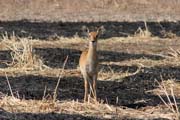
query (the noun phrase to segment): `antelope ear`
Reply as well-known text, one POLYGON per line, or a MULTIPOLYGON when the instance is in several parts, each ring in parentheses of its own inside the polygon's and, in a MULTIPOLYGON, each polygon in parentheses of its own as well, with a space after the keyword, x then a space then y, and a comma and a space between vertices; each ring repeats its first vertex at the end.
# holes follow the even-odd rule
POLYGON ((98 35, 103 34, 105 30, 104 26, 99 26, 101 27, 97 28, 97 31, 98 35))
POLYGON ((83 25, 81 29, 82 31, 82 35, 85 37, 89 37, 89 28, 88 27, 84 25, 84 27, 83 25))
POLYGON ((97 37, 99 37, 104 34, 105 29, 104 26, 101 26, 97 28, 97 37))
POLYGON ((82 26, 81 30, 84 32, 90 33, 89 32, 89 30, 87 26, 82 26))

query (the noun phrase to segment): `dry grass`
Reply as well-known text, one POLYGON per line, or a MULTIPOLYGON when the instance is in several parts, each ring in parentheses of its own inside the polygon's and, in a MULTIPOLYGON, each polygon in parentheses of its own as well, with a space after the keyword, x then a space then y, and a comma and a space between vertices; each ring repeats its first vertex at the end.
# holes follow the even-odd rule
MULTIPOLYGON (((107 104, 103 104, 99 103, 100 104, 83 103, 76 101, 59 101, 55 102, 49 101, 43 100, 45 101, 25 100, 15 99, 11 97, 4 97, 0 102, 0 107, 3 107, 6 111, 14 113, 23 113, 21 112, 28 113, 48 113, 55 112, 60 114, 65 113, 76 114, 80 114, 84 116, 94 117, 98 118, 107 119, 117 119, 117 118, 121 119, 125 118, 130 119, 130 118, 139 119, 144 119, 145 117, 147 118, 156 119, 159 117, 167 118, 171 118, 172 116, 171 114, 167 115, 163 114, 155 115, 153 115, 136 110, 111 106, 107 104)), ((21 116, 14 116, 18 119, 20 119, 21 116)), ((13 117, 10 113, 9 116, 11 118, 13 117)))
POLYGON ((61 79, 64 73, 65 66, 67 62, 68 58, 68 56, 67 56, 63 64, 62 69, 60 74, 59 72, 59 77, 55 88, 54 91, 53 97, 53 101, 54 103, 57 99, 57 94, 59 93, 57 93, 60 82, 61 79))
POLYGON ((168 31, 162 30, 161 33, 164 38, 176 38, 178 36, 171 31, 168 31))
MULTIPOLYGON (((123 78, 125 77, 132 76, 137 74, 141 71, 141 67, 145 67, 141 65, 143 64, 134 64, 134 62, 132 63, 133 65, 134 66, 138 68, 133 72, 128 71, 130 70, 117 72, 110 66, 114 64, 110 64, 106 66, 108 67, 106 69, 102 68, 100 69, 99 76, 99 80, 106 80, 110 81, 123 82, 123 78)), ((102 63, 101 63, 102 65, 104 64, 102 63)))
POLYGON ((146 22, 144 22, 144 27, 145 27, 144 31, 143 29, 139 27, 135 33, 135 37, 148 39, 149 38, 152 36, 151 32, 150 32, 146 22))
POLYGON ((4 49, 7 49, 11 51, 12 62, 10 63, 7 62, 6 64, 11 68, 21 69, 22 71, 37 70, 43 70, 44 68, 48 68, 48 67, 44 65, 41 59, 36 55, 34 53, 32 46, 31 40, 30 40, 27 38, 19 38, 14 35, 9 38, 8 37, 7 35, 4 35, 2 41, 3 46, 7 47, 4 49))
POLYGON ((159 97, 168 109, 176 116, 175 119, 178 120, 179 120, 180 116, 180 112, 179 111, 180 108, 178 107, 179 105, 179 103, 177 103, 175 94, 174 93, 174 89, 173 89, 175 84, 177 84, 173 81, 175 80, 169 80, 165 83, 169 83, 165 85, 164 82, 164 81, 160 83, 157 81, 158 84, 160 89, 159 90, 160 93, 165 95, 167 97, 165 98, 161 96, 163 95, 158 94, 159 97), (168 100, 165 100, 166 99, 168 100))
POLYGON ((88 0, 84 1, 78 0, 73 1, 69 0, 56 0, 52 1, 44 0, 39 0, 23 1, 2 0, 0 3, 0 12, 1 10, 0 16, 1 20, 17 20, 24 19, 35 20, 64 21, 76 21, 74 22, 81 21, 119 21, 128 20, 130 21, 139 20, 143 21, 144 19, 151 20, 157 20, 157 18, 163 20, 170 20, 172 21, 179 18, 179 15, 177 14, 180 10, 179 9, 179 0, 170 0, 172 1, 164 0, 166 1, 158 0, 151 1, 143 0, 136 0, 132 1, 128 0, 105 0, 101 1, 93 0, 88 0))
MULTIPOLYGON (((135 24, 128 24, 131 26, 125 26, 130 21, 160 21, 177 21, 180 17, 177 13, 180 13, 179 4, 179 0, 156 0, 152 1, 142 0, 104 0, 100 1, 94 0, 88 0, 84 1, 80 0, 33 0, 29 1, 9 0, 0 0, 0 20, 5 21, 10 21, 26 19, 33 21, 39 21, 34 23, 21 21, 17 22, 1 22, 0 31, 17 31, 20 36, 31 36, 37 39, 27 38, 20 38, 14 35, 9 37, 6 33, 0 41, 0 119, 14 120, 39 119, 70 119, 142 119, 179 119, 179 110, 180 86, 178 82, 180 78, 180 62, 179 39, 177 30, 178 26, 170 28, 170 30, 161 29, 162 38, 155 37, 153 32, 160 32, 158 31, 150 31, 158 26, 150 27, 144 22, 144 26, 137 29, 135 24), (82 103, 83 88, 83 82, 79 72, 76 68, 81 50, 85 48, 86 41, 79 37, 79 29, 83 23, 80 21, 90 22, 105 21, 108 23, 99 23, 87 24, 90 26, 105 24, 108 29, 108 35, 117 37, 100 40, 99 43, 100 73, 98 79, 98 92, 99 103, 82 103), (117 24, 116 30, 116 23, 106 21, 128 21, 125 25, 121 24, 117 24), (69 58, 65 68, 64 59, 68 54, 69 58), (55 21, 62 21, 68 24, 60 23, 52 23, 55 21), (67 36, 72 38, 61 37, 57 35, 67 36), (10 51, 10 58, 7 57, 9 53, 5 51, 10 51), (121 32, 127 29, 127 33, 121 32), (78 22, 73 24, 67 22, 78 22), (118 37, 124 35, 128 37, 118 37), (155 80, 159 82, 157 86, 155 80), (132 35, 136 29, 138 30, 132 35), (158 95, 162 101, 160 102, 158 95), (43 40, 38 40, 42 37, 43 40), (48 21, 47 23, 42 21, 48 21)), ((141 22, 137 25, 142 25, 141 22)))
POLYGON ((180 59, 180 52, 177 48, 177 50, 172 49, 174 48, 169 48, 170 50, 169 54, 168 52, 169 56, 170 57, 171 57, 175 59, 180 59))
MULTIPOLYGON (((137 89, 141 89, 145 92, 138 92, 137 96, 141 95, 146 97, 144 85, 146 81, 150 84, 149 76, 146 77, 146 74, 150 74, 153 79, 159 77, 161 73, 168 74, 169 71, 161 71, 161 67, 165 67, 169 66, 178 67, 180 63, 177 63, 179 56, 179 52, 176 47, 172 44, 172 40, 163 41, 157 38, 153 38, 150 34, 146 32, 139 36, 136 35, 128 38, 113 38, 100 41, 99 43, 100 55, 100 59, 104 60, 101 64, 101 68, 98 81, 107 87, 102 89, 101 87, 102 93, 104 89, 109 89, 108 87, 113 87, 112 84, 116 87, 111 90, 112 94, 115 95, 113 89, 117 89, 121 90, 121 88, 127 92, 131 89, 135 89, 129 92, 133 92, 136 90, 136 85, 139 84, 140 88, 137 89), (169 52, 170 50, 172 54, 171 57, 165 57, 169 52), (164 41, 167 45, 160 46, 164 41), (139 82, 141 80, 147 80, 143 83, 139 82), (147 45, 148 42, 149 46, 142 47, 143 45, 147 45), (133 83, 137 79, 138 83, 133 83), (137 77, 142 76, 140 79, 137 77), (127 51, 127 45, 129 48, 127 51), (120 86, 116 86, 118 83, 120 86)), ((84 117, 108 119, 144 119, 145 117, 151 119, 157 119, 161 118, 172 119, 177 118, 179 113, 177 108, 179 103, 175 103, 175 97, 178 93, 178 91, 172 92, 174 91, 164 93, 164 94, 168 93, 167 97, 174 96, 172 101, 168 101, 165 105, 147 106, 143 107, 147 110, 129 108, 113 104, 112 106, 110 101, 102 99, 97 103, 82 103, 81 100, 64 100, 58 99, 58 95, 63 94, 61 93, 57 94, 59 89, 64 89, 59 87, 60 83, 55 82, 56 87, 54 93, 54 101, 52 95, 50 98, 46 97, 47 87, 43 86, 45 88, 44 93, 42 92, 43 100, 31 99, 29 100, 6 96, 0 99, 0 107, 9 113, 9 120, 15 116, 18 119, 25 119, 27 115, 23 116, 17 114, 20 113, 45 114, 51 113, 62 114, 68 114, 67 116, 78 114, 84 117), (153 114, 152 110, 156 110, 153 114)), ((70 38, 59 37, 57 41, 47 41, 33 40, 30 38, 19 38, 15 36, 10 37, 4 36, 0 44, 6 46, 0 50, 11 50, 12 61, 7 68, 1 68, 0 73, 3 77, 5 72, 7 75, 6 79, 9 81, 9 88, 12 92, 11 96, 16 96, 14 85, 10 86, 14 79, 8 79, 8 77, 15 76, 31 75, 38 76, 43 76, 46 78, 53 77, 65 80, 72 76, 73 82, 81 76, 79 72, 76 68, 72 68, 68 64, 64 70, 64 64, 62 68, 50 68, 47 63, 45 66, 44 63, 38 61, 44 61, 43 59, 39 59, 33 50, 33 48, 43 48, 44 52, 47 48, 58 49, 63 55, 62 49, 67 49, 80 50, 84 48, 82 45, 86 44, 85 41, 78 37, 70 38), (63 71, 61 75, 59 76, 59 71, 63 71)), ((128 96, 128 92, 125 98, 119 98, 121 95, 116 95, 116 102, 126 100, 130 104, 138 103, 144 101, 148 103, 148 100, 144 98, 133 100, 132 95, 128 96)), ((79 59, 73 54, 66 53, 69 55, 70 62, 73 59, 79 59)), ((51 52, 43 53, 49 57, 53 57, 51 52)), ((71 83, 70 87, 75 85, 78 83, 71 83)), ((177 71, 170 76, 179 74, 177 71)), ((178 89, 178 84, 174 89, 178 89)), ((76 54, 80 54, 78 50, 76 54)), ((144 30, 148 32, 148 29, 144 30)), ((106 98, 106 95, 102 96, 106 98)), ((69 61, 66 63, 69 64, 69 61)), ((54 80, 50 81, 50 83, 54 80)), ((124 93, 122 93, 122 97, 124 93)), ((58 56, 61 57, 65 56, 58 56)))

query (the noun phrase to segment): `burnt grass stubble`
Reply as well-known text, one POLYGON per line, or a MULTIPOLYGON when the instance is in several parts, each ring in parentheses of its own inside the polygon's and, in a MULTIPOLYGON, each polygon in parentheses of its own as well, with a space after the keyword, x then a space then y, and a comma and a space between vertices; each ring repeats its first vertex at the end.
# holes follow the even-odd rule
MULTIPOLYGON (((173 78, 180 79, 180 68, 164 66, 160 67, 148 68, 144 67, 142 71, 137 74, 123 78, 123 82, 109 81, 98 81, 98 97, 103 100, 109 104, 117 106, 125 106, 131 108, 137 109, 142 107, 151 106, 156 106, 162 103, 158 96, 144 92, 150 90, 155 89, 157 86, 154 81, 156 80, 161 81, 160 74, 165 80, 173 78), (148 100, 148 102, 136 103, 134 102, 138 100, 148 100), (115 102, 118 96, 118 103, 115 102), (152 71, 150 72, 143 72, 145 71, 152 71)), ((54 22, 50 23, 46 22, 30 22, 25 20, 21 20, 23 21, 0 22, 1 30, 0 28, 0 33, 3 34, 7 32, 9 36, 14 32, 17 36, 22 37, 31 37, 34 39, 46 40, 50 39, 55 40, 57 36, 70 37, 74 37, 75 34, 81 37, 86 37, 81 29, 84 25, 89 27, 92 31, 97 26, 105 26, 106 32, 100 37, 104 39, 114 37, 126 37, 129 35, 133 35, 140 26, 144 30, 144 22, 101 22, 89 23, 81 22, 73 23, 69 22, 65 23, 59 22, 54 22)), ((20 98, 41 100, 43 96, 44 86, 47 86, 47 93, 52 94, 55 87, 57 81, 57 77, 47 77, 31 75, 23 76, 8 77, 11 84, 13 91, 18 91, 20 98)), ((46 65, 52 68, 61 68, 64 60, 67 55, 70 56, 65 69, 76 69, 81 51, 76 49, 70 48, 71 49, 54 48, 36 48, 35 53, 41 56, 46 65)), ((62 78, 59 88, 59 92, 58 97, 59 100, 74 100, 78 99, 82 101, 84 92, 83 81, 82 76, 76 77, 67 77, 62 78)), ((131 59, 145 58, 155 60, 163 60, 164 58, 160 56, 155 55, 139 54, 131 54, 123 52, 115 51, 105 51, 99 51, 100 56, 103 56, 103 59, 100 58, 100 62, 118 62, 125 61, 131 59)), ((180 26, 179 22, 161 22, 161 24, 166 31, 170 31, 178 36, 180 35, 178 30, 180 26)), ((161 38, 165 37, 161 34, 162 28, 159 23, 153 22, 147 22, 148 27, 153 36, 156 36, 161 38)), ((134 73, 137 69, 137 66, 125 66, 111 65, 110 67, 116 72, 125 72, 128 70, 134 73)), ((7 85, 5 76, 0 76, 0 92, 6 94, 10 94, 9 89, 7 85)), ((0 60, 6 60, 11 61, 10 51, 0 51, 0 60)), ((0 66, 6 68, 7 66, 1 63, 0 66)), ((107 68, 107 65, 99 65, 102 67, 107 68)), ((121 43, 117 46, 121 47, 121 43)), ((134 47, 130 45, 129 47, 134 47)), ((176 99, 179 101, 179 98, 176 99)))

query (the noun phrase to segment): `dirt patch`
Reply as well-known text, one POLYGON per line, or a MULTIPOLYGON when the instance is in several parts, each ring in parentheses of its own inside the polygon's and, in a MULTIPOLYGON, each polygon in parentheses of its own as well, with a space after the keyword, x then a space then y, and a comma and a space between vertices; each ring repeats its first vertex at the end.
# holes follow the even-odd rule
POLYGON ((6 21, 7 20, 20 20, 24 19, 42 21, 62 21, 66 22, 69 21, 74 22, 83 21, 87 22, 98 21, 144 21, 142 20, 151 21, 161 21, 165 20, 172 21, 177 21, 180 19, 179 12, 180 11, 179 7, 180 3, 179 0, 170 0, 172 1, 164 0, 166 1, 158 0, 150 1, 144 0, 138 1, 140 0, 133 0, 135 1, 127 0, 104 0, 100 1, 96 0, 88 0, 84 1, 78 0, 70 1, 72 0, 55 0, 51 1, 47 0, 23 0, 19 1, 5 0, 0 1, 0 11, 2 11, 0 14, 0 20, 6 21))

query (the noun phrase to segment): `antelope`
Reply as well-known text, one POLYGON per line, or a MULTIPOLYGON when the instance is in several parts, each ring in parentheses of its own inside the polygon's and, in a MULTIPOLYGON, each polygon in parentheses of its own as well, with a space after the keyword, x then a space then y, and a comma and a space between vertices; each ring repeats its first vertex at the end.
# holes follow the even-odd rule
POLYGON ((89 40, 89 45, 88 49, 84 50, 81 54, 79 61, 80 70, 84 80, 84 90, 85 88, 84 95, 84 102, 87 102, 88 100, 88 96, 90 95, 96 102, 97 100, 97 96, 96 92, 98 71, 98 63, 97 46, 97 39, 99 35, 100 29, 100 28, 96 30, 98 31, 89 32, 89 29, 87 29, 89 40))

